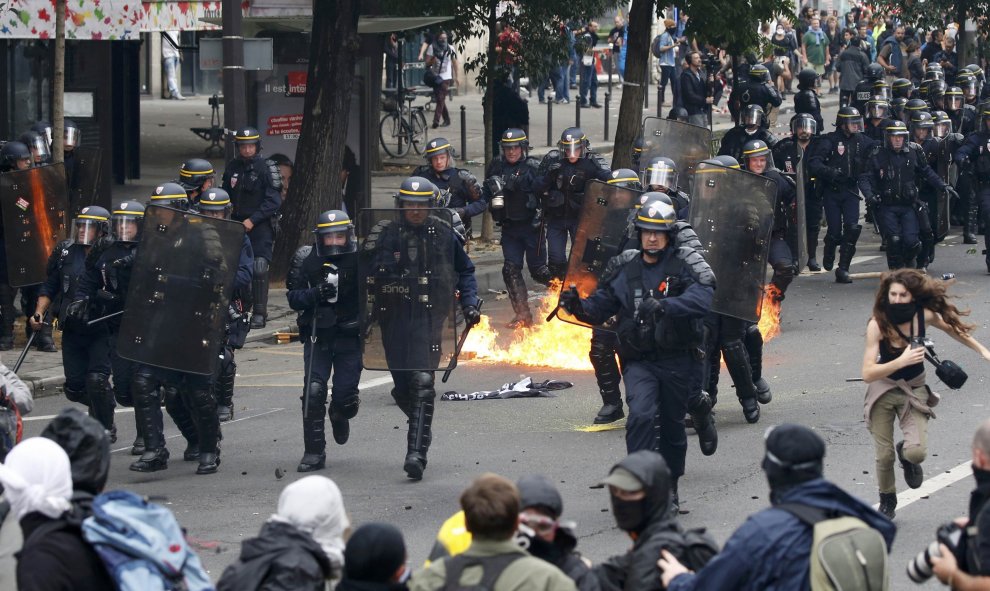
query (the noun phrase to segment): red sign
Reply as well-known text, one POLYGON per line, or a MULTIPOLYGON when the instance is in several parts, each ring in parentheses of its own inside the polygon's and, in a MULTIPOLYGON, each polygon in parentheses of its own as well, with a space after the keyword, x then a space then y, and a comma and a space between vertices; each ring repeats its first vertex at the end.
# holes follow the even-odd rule
POLYGON ((307 71, 296 71, 294 72, 289 72, 286 76, 286 82, 287 86, 285 95, 288 97, 301 97, 305 96, 307 84, 307 71))
POLYGON ((265 135, 272 136, 283 136, 284 139, 298 139, 301 129, 303 118, 303 114, 286 114, 270 117, 268 120, 268 128, 265 135))

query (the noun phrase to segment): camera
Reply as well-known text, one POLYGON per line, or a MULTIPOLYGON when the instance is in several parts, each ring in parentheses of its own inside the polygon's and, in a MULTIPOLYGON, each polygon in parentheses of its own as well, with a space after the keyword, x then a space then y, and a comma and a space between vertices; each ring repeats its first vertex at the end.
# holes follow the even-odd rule
POLYGON ((709 75, 716 75, 722 66, 722 64, 717 55, 705 53, 701 55, 702 64, 704 68, 709 75))
POLYGON ((941 525, 936 531, 936 541, 931 542, 928 546, 910 561, 907 566, 907 574, 914 583, 923 583, 933 576, 932 558, 941 557, 941 552, 939 544, 944 544, 958 559, 961 553, 960 549, 964 541, 964 530, 954 522, 941 525))
MULTIPOLYGON (((335 269, 330 268, 328 271, 325 279, 326 283, 332 285, 336 288, 339 284, 339 276, 335 269)), ((336 303, 338 298, 338 294, 335 294, 333 297, 327 300, 328 303, 336 303)))

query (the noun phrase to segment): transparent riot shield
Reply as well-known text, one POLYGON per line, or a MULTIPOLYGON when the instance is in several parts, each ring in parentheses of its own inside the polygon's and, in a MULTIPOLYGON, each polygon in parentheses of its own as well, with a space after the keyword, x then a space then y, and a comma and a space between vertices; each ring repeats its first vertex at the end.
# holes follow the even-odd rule
MULTIPOLYGON (((564 288, 575 285, 581 297, 587 297, 595 291, 607 264, 610 259, 620 253, 622 248, 638 248, 637 243, 628 244, 630 213, 639 202, 640 192, 611 185, 595 180, 586 184, 584 202, 581 210, 574 241, 570 253, 564 288)), ((590 326, 560 309, 557 314, 562 320, 584 326, 590 326)))
POLYGON ((450 209, 364 209, 358 214, 360 293, 364 368, 375 370, 407 370, 430 371, 453 368, 457 337, 455 306, 458 276, 455 270, 455 251, 460 245, 453 229, 450 209))
POLYGON ((241 223, 153 205, 146 210, 141 240, 138 246, 117 345, 119 356, 136 362, 165 369, 203 375, 214 374, 225 335, 224 329, 243 242, 244 228, 241 223))
POLYGON ((109 204, 97 203, 101 169, 101 159, 102 153, 100 148, 93 146, 80 146, 75 149, 74 163, 72 177, 69 181, 69 202, 73 214, 80 209, 89 205, 98 205, 109 207, 109 204))
POLYGON ((671 158, 676 165, 682 187, 687 187, 687 182, 697 163, 710 157, 711 143, 711 131, 706 127, 701 127, 678 121, 647 116, 642 123, 643 149, 640 162, 644 168, 652 158, 662 156, 671 158))
POLYGON ((712 308, 714 312, 753 322, 758 321, 761 313, 770 232, 772 228, 776 193, 776 181, 738 169, 731 169, 699 162, 695 173, 690 221, 703 245, 705 258, 715 273, 717 283, 712 308))
POLYGON ((795 194, 795 214, 796 230, 794 241, 797 248, 793 251, 798 261, 798 269, 802 269, 808 260, 806 193, 808 181, 806 154, 803 148, 795 142, 798 155, 798 164, 794 179, 796 187, 795 194))
POLYGON ((64 165, 60 163, 0 174, 0 210, 2 214, 4 241, 8 279, 11 286, 18 287, 42 283, 46 277, 47 261, 55 245, 68 236, 66 214, 68 208, 64 165))

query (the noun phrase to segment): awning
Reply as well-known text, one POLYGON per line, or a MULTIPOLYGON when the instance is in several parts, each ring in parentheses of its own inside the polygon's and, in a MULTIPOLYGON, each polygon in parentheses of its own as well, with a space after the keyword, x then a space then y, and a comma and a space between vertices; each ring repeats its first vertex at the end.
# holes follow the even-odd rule
MULTIPOLYGON (((358 28, 358 34, 374 34, 396 32, 427 27, 439 23, 450 20, 454 17, 446 16, 408 17, 363 15, 359 17, 358 28)), ((242 20, 242 33, 244 37, 253 37, 262 30, 285 32, 309 32, 312 28, 312 15, 280 16, 254 16, 249 14, 244 16, 242 20)), ((221 25, 222 21, 221 17, 203 19, 203 22, 209 24, 213 28, 221 25)))
MULTIPOLYGON (((161 0, 138 2, 131 0, 73 0, 66 5, 66 40, 137 40, 142 32, 159 31, 217 29, 216 25, 210 24, 207 19, 222 17, 220 0, 178 2, 161 0)), ((12 0, 5 9, 0 9, 0 39, 52 39, 55 34, 55 0, 12 0)))

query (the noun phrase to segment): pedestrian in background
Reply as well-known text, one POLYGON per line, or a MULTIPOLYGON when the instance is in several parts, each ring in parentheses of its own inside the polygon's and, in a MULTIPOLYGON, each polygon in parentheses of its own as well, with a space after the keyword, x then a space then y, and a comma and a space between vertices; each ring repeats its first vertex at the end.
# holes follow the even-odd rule
POLYGON ((161 52, 162 58, 162 63, 170 98, 174 100, 185 100, 185 98, 181 93, 178 83, 177 71, 181 60, 181 53, 178 48, 178 31, 168 31, 163 35, 161 52))

